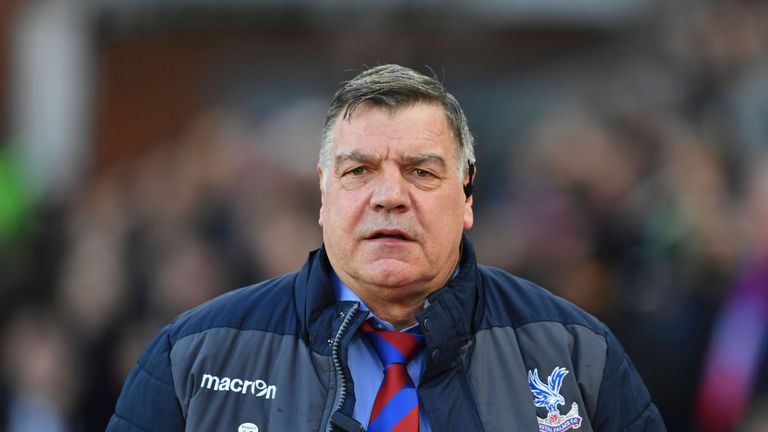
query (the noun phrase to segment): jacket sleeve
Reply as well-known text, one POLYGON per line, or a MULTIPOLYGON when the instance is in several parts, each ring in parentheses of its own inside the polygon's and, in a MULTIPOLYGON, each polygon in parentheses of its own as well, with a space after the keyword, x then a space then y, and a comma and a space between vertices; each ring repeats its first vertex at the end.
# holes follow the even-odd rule
POLYGON ((666 428, 658 410, 652 402, 649 392, 631 361, 613 334, 608 331, 607 336, 607 355, 605 369, 598 396, 597 407, 593 424, 596 431, 655 432, 665 432, 666 428))
POLYGON ((115 412, 106 428, 107 432, 170 431, 182 431, 186 428, 182 411, 175 394, 170 361, 170 354, 171 346, 169 338, 169 326, 166 326, 147 347, 126 379, 123 389, 117 403, 115 412))

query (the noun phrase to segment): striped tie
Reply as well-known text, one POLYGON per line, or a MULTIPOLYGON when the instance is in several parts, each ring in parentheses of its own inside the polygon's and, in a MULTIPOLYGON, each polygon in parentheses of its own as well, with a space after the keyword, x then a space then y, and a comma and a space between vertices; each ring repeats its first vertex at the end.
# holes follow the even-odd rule
POLYGON ((384 378, 375 399, 369 421, 368 432, 417 432, 419 428, 418 400, 416 389, 407 371, 407 363, 414 358, 423 346, 423 338, 422 334, 388 331, 374 329, 367 321, 362 324, 361 329, 366 335, 377 353, 384 367, 384 378))

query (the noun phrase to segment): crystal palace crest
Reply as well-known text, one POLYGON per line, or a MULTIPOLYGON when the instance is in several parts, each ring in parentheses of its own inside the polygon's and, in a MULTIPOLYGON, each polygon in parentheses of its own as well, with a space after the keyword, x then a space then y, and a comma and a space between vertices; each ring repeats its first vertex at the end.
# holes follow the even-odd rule
POLYGON ((537 417, 539 426, 539 432, 562 432, 571 429, 577 429, 581 427, 582 419, 579 415, 578 406, 574 401, 569 412, 565 415, 561 414, 557 406, 560 405, 565 405, 565 399, 560 393, 560 389, 562 385, 563 379, 568 373, 567 369, 560 367, 556 367, 548 378, 546 385, 540 380, 537 369, 528 372, 528 380, 530 388, 534 396, 533 402, 535 406, 546 408, 548 413, 545 418, 537 417))

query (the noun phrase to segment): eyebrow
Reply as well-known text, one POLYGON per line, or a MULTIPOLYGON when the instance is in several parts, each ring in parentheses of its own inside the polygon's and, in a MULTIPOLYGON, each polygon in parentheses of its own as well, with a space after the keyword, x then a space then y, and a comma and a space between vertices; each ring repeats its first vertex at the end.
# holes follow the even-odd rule
POLYGON ((334 172, 338 175, 342 169, 344 164, 351 162, 356 163, 360 163, 370 165, 374 164, 381 158, 373 152, 365 152, 357 150, 349 152, 340 154, 335 157, 334 172))
POLYGON ((402 161, 409 165, 436 165, 443 168, 447 165, 443 157, 437 154, 433 153, 422 153, 424 154, 410 155, 404 155, 401 157, 402 161))
POLYGON ((336 156, 335 161, 336 168, 337 172, 340 166, 346 162, 369 163, 373 163, 379 159, 379 157, 373 153, 367 153, 359 151, 353 151, 346 153, 342 153, 336 156))

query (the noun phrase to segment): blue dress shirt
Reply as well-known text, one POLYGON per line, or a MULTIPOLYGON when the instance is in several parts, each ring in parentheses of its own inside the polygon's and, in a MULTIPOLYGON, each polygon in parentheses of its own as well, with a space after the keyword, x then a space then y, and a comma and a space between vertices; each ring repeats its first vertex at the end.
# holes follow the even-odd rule
MULTIPOLYGON (((357 331, 353 336, 348 348, 348 363, 354 384, 354 391, 356 402, 352 416, 367 429, 372 407, 384 375, 382 365, 377 353, 364 335, 357 331)), ((333 289, 338 300, 343 301, 359 301, 361 311, 367 314, 370 322, 375 328, 394 331, 394 326, 390 323, 382 320, 374 315, 363 301, 333 273, 332 278, 333 289)), ((414 384, 418 389, 425 357, 425 350, 421 350, 407 365, 407 371, 414 384)), ((432 432, 424 410, 420 408, 419 415, 420 432, 432 432)), ((401 331, 410 332, 418 331, 419 325, 418 323, 401 331)))

